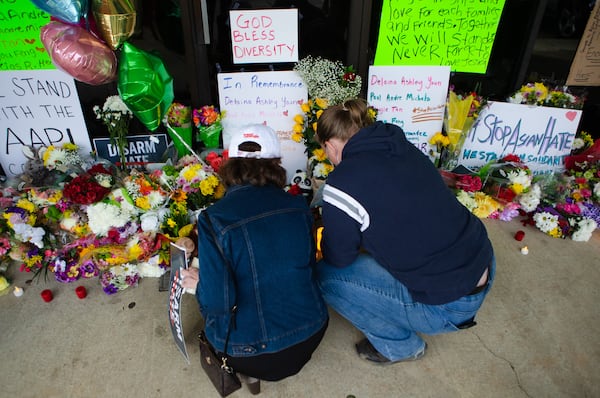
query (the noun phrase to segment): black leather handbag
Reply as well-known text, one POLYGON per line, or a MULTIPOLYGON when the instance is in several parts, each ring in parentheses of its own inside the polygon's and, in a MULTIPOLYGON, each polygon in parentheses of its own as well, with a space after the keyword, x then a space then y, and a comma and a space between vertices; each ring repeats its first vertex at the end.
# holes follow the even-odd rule
MULTIPOLYGON (((236 310, 237 310, 236 298, 230 310, 230 318, 223 351, 223 355, 220 359, 211 345, 206 338, 204 331, 201 331, 199 337, 200 359, 202 367, 221 397, 225 397, 237 390, 241 388, 241 382, 239 378, 232 368, 227 365, 227 359, 226 355, 229 338, 232 327, 235 323, 236 310)), ((212 223, 205 211, 203 216, 207 221, 212 237, 232 278, 234 286, 237 289, 235 278, 235 274, 218 241, 213 229, 212 223)))

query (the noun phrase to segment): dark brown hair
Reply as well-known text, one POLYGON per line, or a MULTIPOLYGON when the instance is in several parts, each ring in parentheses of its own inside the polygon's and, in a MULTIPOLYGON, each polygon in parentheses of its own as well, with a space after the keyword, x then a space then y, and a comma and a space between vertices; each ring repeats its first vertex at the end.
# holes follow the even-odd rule
POLYGON ((321 145, 332 138, 337 138, 345 142, 347 141, 362 128, 372 124, 374 120, 368 111, 368 106, 366 100, 359 98, 346 100, 343 104, 332 106, 324 110, 319 119, 317 125, 317 131, 315 135, 316 139, 321 145))
POLYGON ((249 184, 255 186, 273 185, 282 188, 286 185, 287 179, 286 171, 280 164, 281 158, 260 159, 252 158, 230 158, 220 166, 219 174, 225 186, 230 187, 234 185, 244 185, 249 184))

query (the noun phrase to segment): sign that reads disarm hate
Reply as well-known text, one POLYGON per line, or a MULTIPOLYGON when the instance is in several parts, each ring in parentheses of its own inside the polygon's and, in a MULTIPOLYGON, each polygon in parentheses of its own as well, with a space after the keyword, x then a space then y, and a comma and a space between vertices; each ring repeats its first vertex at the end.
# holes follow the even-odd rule
MULTIPOLYGON (((127 144, 124 149, 126 161, 128 167, 136 167, 145 165, 149 163, 160 163, 164 161, 163 157, 168 147, 166 134, 153 134, 151 135, 131 135, 127 137, 127 144)), ((110 138, 94 138, 93 140, 96 153, 101 158, 108 160, 117 165, 120 165, 120 155, 117 147, 110 143, 110 138)))
POLYGON ((251 63, 298 62, 298 9, 270 9, 268 10, 230 10, 230 22, 233 60, 234 64, 251 63))
POLYGON ((306 156, 304 152, 304 145, 291 140, 294 116, 302 113, 301 103, 307 100, 307 89, 299 75, 293 71, 274 71, 272 72, 247 72, 218 74, 219 103, 226 116, 222 119, 224 148, 228 148, 231 135, 245 125, 258 123, 267 125, 276 131, 281 144, 282 160, 282 166, 288 171, 288 180, 297 169, 306 169, 306 156))
POLYGON ((517 155, 531 169, 534 174, 542 174, 564 170, 564 158, 569 155, 581 116, 580 110, 525 105, 490 101, 482 111, 468 135, 459 158, 459 163, 467 167, 481 167, 490 161, 511 154, 517 155))
POLYGON ((420 149, 423 153, 427 154, 429 150, 429 139, 437 132, 441 132, 444 116, 449 80, 450 70, 449 66, 370 66, 369 71, 367 102, 378 110, 377 120, 398 125, 403 129, 408 140, 420 149))
POLYGON ((0 161, 7 176, 14 177, 22 173, 26 159, 23 153, 23 146, 38 148, 43 146, 60 145, 70 142, 78 145, 83 154, 92 150, 77 91, 73 78, 60 70, 20 70, 18 71, 0 71, 0 161))
POLYGON ((488 63, 494 42, 497 28, 506 0, 383 0, 378 41, 374 65, 450 65, 454 72, 486 73, 488 63))

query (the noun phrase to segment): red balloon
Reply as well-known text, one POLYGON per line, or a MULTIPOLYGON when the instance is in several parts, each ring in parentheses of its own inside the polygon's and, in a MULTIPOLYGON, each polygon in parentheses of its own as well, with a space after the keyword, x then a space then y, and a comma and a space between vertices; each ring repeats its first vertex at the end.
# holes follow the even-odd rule
POLYGON ((115 53, 104 43, 80 26, 66 24, 56 21, 52 21, 41 28, 41 41, 49 54, 54 65, 77 80, 92 85, 100 85, 115 81, 117 77, 117 59, 115 53))

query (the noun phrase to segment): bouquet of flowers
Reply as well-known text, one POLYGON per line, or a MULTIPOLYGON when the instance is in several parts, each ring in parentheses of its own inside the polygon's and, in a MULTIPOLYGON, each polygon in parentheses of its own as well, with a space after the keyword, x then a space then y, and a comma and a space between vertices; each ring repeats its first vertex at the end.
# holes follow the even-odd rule
POLYGON ((572 109, 582 109, 584 102, 583 98, 571 94, 566 86, 551 88, 545 84, 540 82, 528 83, 524 85, 516 92, 507 99, 508 103, 523 104, 572 109))
POLYGON ((224 116, 224 113, 219 112, 218 108, 212 105, 206 105, 198 109, 193 109, 193 122, 199 132, 198 139, 204 143, 207 148, 217 148, 219 145, 219 140, 222 129, 221 121, 224 116))
POLYGON ((355 73, 352 66, 345 67, 340 61, 333 61, 319 57, 307 56, 299 61, 293 68, 300 76, 307 87, 309 98, 314 99, 320 98, 325 100, 328 105, 338 105, 351 98, 355 98, 359 95, 362 85, 362 80, 360 76, 355 73))
POLYGON ((117 148, 120 158, 120 166, 123 171, 126 167, 126 160, 125 149, 127 145, 127 138, 129 131, 129 125, 133 115, 132 113, 123 101, 118 95, 114 95, 107 98, 102 108, 96 105, 92 108, 96 115, 108 129, 111 144, 117 148))
POLYGON ((192 150, 192 127, 191 123, 192 119, 192 115, 191 108, 178 102, 173 102, 168 109, 165 115, 163 122, 167 128, 169 134, 177 150, 179 157, 189 154, 192 150))
POLYGON ((164 122, 169 125, 173 127, 183 127, 187 126, 191 124, 191 109, 190 107, 177 102, 173 102, 168 109, 166 113, 164 122))

